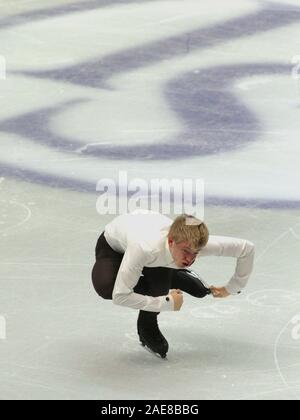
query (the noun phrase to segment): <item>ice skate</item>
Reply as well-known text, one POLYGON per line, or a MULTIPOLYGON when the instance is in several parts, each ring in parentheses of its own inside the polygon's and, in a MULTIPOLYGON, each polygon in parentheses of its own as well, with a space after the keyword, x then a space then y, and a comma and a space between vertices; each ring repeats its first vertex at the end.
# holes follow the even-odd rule
POLYGON ((142 346, 146 347, 149 351, 160 357, 164 359, 168 351, 169 346, 167 341, 159 329, 157 321, 157 317, 158 313, 142 311, 140 311, 137 323, 137 327, 138 333, 142 346))
POLYGON ((193 296, 195 296, 199 298, 203 298, 211 294, 212 292, 210 288, 205 282, 202 278, 200 278, 198 274, 191 270, 183 269, 179 269, 176 273, 177 276, 185 286, 185 288, 181 288, 185 291, 193 296))

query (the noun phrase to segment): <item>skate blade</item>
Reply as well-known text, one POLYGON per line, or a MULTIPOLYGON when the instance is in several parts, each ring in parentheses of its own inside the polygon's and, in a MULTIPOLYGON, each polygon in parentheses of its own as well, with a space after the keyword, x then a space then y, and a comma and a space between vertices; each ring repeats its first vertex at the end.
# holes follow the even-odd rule
POLYGON ((160 355, 160 354, 155 352, 149 348, 146 344, 142 343, 141 342, 142 347, 144 347, 147 351, 153 355, 154 355, 160 359, 165 359, 163 360, 167 359, 166 354, 164 355, 160 355))

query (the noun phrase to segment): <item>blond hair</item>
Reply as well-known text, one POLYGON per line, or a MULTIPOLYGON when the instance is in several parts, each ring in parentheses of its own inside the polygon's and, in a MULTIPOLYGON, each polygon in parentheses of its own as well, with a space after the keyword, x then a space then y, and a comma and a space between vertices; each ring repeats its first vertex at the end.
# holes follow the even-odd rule
POLYGON ((168 237, 172 237, 176 244, 185 241, 189 242, 192 249, 198 250, 206 245, 208 241, 209 236, 209 232, 207 227, 205 223, 199 219, 193 216, 185 214, 182 214, 175 219, 170 228, 168 235, 168 237))

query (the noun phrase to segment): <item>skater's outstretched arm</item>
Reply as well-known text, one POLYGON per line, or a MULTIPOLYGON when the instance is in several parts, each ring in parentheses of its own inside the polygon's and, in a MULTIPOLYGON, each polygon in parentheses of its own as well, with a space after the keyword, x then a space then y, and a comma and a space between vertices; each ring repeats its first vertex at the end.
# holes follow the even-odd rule
POLYGON ((220 287, 212 286, 211 289, 214 297, 226 297, 230 294, 238 294, 246 286, 251 273, 253 269, 255 249, 254 244, 249 241, 243 239, 211 235, 207 244, 200 252, 199 256, 217 256, 232 257, 236 258, 236 263, 235 272, 225 287, 220 287))

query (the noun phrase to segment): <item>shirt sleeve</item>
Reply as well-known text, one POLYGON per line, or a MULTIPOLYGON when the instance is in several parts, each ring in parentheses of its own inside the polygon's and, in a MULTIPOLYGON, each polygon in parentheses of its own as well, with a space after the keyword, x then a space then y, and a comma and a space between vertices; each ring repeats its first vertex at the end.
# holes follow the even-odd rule
POLYGON ((210 236, 208 243, 200 253, 200 255, 213 256, 235 257, 237 259, 235 271, 230 280, 225 287, 230 294, 237 294, 246 286, 251 273, 253 269, 255 250, 254 244, 250 241, 237 238, 218 236, 210 236))
POLYGON ((123 257, 117 276, 112 297, 115 304, 132 308, 153 312, 170 311, 174 311, 174 302, 172 296, 170 295, 155 297, 143 295, 134 292, 133 290, 142 274, 142 271, 148 260, 147 253, 143 250, 139 244, 128 244, 127 248, 123 257))

